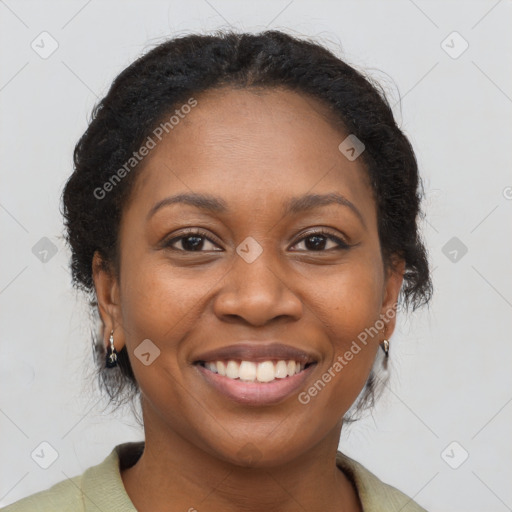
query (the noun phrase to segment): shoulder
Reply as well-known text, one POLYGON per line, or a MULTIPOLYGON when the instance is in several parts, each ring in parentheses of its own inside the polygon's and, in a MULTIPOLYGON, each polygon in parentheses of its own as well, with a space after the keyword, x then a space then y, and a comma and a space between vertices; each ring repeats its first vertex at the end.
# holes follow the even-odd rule
POLYGON ((390 512, 427 512, 411 498, 396 488, 384 482, 358 462, 338 451, 336 458, 337 466, 341 468, 353 481, 357 489, 363 508, 363 512, 379 512, 383 511, 390 512))
POLYGON ((70 511, 84 511, 83 507, 80 489, 83 475, 79 475, 70 479, 59 482, 54 485, 50 488, 36 493, 21 499, 10 505, 1 509, 1 512, 54 512, 62 510, 70 511))
POLYGON ((10 505, 1 509, 1 512, 88 512, 106 510, 110 512, 136 512, 135 508, 127 495, 121 478, 119 462, 119 454, 128 451, 140 450, 140 443, 125 443, 116 446, 102 462, 89 468, 82 474, 57 483, 47 490, 41 491, 21 499, 10 505))

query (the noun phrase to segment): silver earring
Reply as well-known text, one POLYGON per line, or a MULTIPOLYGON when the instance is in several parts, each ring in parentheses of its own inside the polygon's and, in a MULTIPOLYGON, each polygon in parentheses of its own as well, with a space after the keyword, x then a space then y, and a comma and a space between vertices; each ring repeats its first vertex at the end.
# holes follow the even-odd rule
POLYGON ((381 345, 381 347, 384 352, 386 357, 390 356, 389 355, 389 350, 390 344, 388 340, 386 339, 384 339, 381 345))
POLYGON ((106 368, 112 368, 116 366, 117 366, 118 362, 117 352, 114 346, 113 329, 110 334, 109 341, 110 345, 107 349, 106 362, 106 368))

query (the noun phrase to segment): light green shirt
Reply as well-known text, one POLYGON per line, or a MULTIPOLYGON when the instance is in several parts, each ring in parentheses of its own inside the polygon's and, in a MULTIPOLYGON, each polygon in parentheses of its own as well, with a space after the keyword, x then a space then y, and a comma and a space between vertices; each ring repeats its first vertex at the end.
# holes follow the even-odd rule
MULTIPOLYGON (((90 467, 81 475, 59 482, 48 489, 31 495, 3 508, 0 512, 137 512, 124 487, 120 470, 132 466, 142 454, 145 442, 130 442, 117 445, 107 457, 100 464, 90 467)), ((335 462, 354 483, 363 507, 364 512, 427 512, 399 490, 383 482, 359 463, 338 451, 335 462)))

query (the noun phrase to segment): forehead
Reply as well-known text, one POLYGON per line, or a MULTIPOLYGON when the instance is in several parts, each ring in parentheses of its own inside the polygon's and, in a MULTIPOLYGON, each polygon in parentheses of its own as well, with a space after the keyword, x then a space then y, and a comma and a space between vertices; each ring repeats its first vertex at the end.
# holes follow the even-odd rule
POLYGON ((362 208, 374 206, 366 170, 361 158, 351 162, 339 151, 338 146, 349 135, 333 122, 333 115, 323 103, 311 97, 288 90, 278 89, 242 89, 222 88, 207 91, 194 97, 198 104, 174 119, 173 128, 159 140, 139 168, 131 199, 144 203, 146 209, 169 194, 179 192, 213 193, 224 197, 228 203, 249 206, 248 202, 252 199, 261 207, 275 201, 281 201, 286 196, 337 191, 362 204, 362 208))

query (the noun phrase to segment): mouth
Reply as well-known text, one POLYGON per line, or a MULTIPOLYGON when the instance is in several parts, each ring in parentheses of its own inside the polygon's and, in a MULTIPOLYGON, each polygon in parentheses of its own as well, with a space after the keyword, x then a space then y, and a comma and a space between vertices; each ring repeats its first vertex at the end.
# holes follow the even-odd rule
POLYGON ((292 360, 270 360, 259 362, 244 360, 218 360, 209 362, 199 361, 194 365, 203 381, 211 390, 232 402, 247 406, 263 406, 274 405, 299 394, 317 363, 315 362, 303 363, 292 360))
POLYGON ((302 372, 316 363, 312 362, 303 362, 292 359, 267 360, 260 362, 248 360, 238 360, 230 359, 228 360, 204 361, 198 361, 195 363, 210 372, 231 380, 237 380, 247 382, 269 383, 277 380, 290 378, 302 372))
POLYGON ((320 357, 318 353, 310 353, 290 345, 275 342, 268 344, 258 341, 245 341, 205 352, 192 358, 193 365, 202 380, 210 390, 215 392, 230 400, 246 405, 266 405, 278 403, 299 392, 299 389, 312 372, 320 357))

